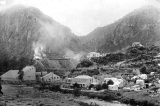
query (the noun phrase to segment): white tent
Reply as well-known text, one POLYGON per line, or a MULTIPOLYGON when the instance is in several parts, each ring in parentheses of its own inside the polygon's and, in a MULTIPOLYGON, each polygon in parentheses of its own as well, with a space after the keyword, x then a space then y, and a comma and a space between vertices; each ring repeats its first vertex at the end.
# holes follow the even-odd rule
POLYGON ((9 71, 5 73, 2 75, 1 76, 1 80, 8 81, 18 81, 18 79, 19 73, 18 75, 19 70, 9 70, 9 71))

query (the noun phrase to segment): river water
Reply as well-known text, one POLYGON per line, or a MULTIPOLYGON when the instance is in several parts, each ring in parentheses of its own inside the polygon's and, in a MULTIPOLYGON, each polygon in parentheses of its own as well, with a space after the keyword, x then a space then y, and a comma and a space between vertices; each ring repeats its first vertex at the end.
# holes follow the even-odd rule
POLYGON ((95 103, 98 104, 100 106, 129 106, 129 105, 118 103, 112 103, 104 101, 103 101, 96 99, 89 99, 85 97, 82 97, 74 98, 73 95, 69 94, 64 94, 52 92, 45 92, 41 93, 40 91, 36 90, 35 89, 31 87, 21 86, 3 85, 2 86, 2 90, 4 93, 4 95, 0 97, 0 102, 4 102, 8 105, 13 106, 36 106, 41 103, 44 106, 57 106, 55 105, 64 106, 79 106, 79 103, 78 105, 77 101, 81 101, 85 103, 92 104, 90 103, 95 104, 95 103), (26 91, 25 93, 23 92, 26 91))

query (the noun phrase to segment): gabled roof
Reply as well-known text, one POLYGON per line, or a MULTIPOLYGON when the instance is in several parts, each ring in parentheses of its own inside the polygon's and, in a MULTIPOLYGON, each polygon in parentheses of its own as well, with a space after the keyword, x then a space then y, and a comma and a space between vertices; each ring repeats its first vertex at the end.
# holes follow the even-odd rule
POLYGON ((35 67, 33 66, 27 66, 24 68, 23 69, 24 72, 30 70, 28 69, 35 67))
POLYGON ((59 76, 57 75, 52 72, 49 73, 42 77, 44 78, 52 74, 56 76, 59 76))
POLYGON ((41 69, 43 70, 48 69, 46 67, 41 61, 37 60, 36 59, 36 64, 35 62, 34 67, 36 67, 36 69, 41 69))
POLYGON ((15 79, 19 76, 18 72, 20 71, 18 70, 9 70, 9 71, 5 73, 2 75, 1 76, 2 81, 4 79, 15 79))

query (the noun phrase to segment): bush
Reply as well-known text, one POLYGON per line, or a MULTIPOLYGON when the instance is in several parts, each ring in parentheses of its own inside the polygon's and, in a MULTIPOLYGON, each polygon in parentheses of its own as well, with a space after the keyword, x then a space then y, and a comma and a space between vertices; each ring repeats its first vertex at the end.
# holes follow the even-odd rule
POLYGON ((92 84, 89 85, 89 90, 95 86, 92 84))
POLYGON ((99 70, 98 69, 94 69, 92 70, 87 70, 87 75, 91 76, 96 75, 100 74, 99 73, 99 70))
POLYGON ((95 86, 97 87, 95 87, 97 91, 102 90, 102 86, 99 84, 97 85, 95 86))
POLYGON ((117 93, 117 96, 122 96, 121 93, 117 93))
POLYGON ((73 86, 73 88, 79 88, 81 87, 77 84, 79 83, 74 83, 73 86))
POLYGON ((80 89, 79 88, 75 88, 73 92, 74 96, 76 97, 80 96, 80 89))
POLYGON ((148 70, 147 72, 147 67, 145 65, 141 67, 140 72, 143 74, 149 74, 148 70))
POLYGON ((110 79, 107 83, 107 85, 113 85, 115 83, 111 80, 110 79))
POLYGON ((136 105, 136 101, 134 99, 130 99, 130 104, 135 105, 136 105))
POLYGON ((105 83, 102 84, 102 89, 108 89, 108 85, 105 83))
POLYGON ((77 65, 77 68, 85 67, 89 67, 93 65, 93 62, 89 60, 85 59, 86 60, 82 60, 80 64, 77 65))

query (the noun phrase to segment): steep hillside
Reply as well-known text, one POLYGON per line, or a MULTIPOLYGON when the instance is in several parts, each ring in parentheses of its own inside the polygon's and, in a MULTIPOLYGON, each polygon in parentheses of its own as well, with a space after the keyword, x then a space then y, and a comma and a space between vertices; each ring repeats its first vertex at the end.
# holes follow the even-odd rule
POLYGON ((114 52, 123 48, 125 48, 130 45, 134 42, 139 42, 143 44, 144 45, 148 44, 153 44, 160 45, 160 21, 160 10, 152 6, 145 6, 130 13, 121 19, 107 26, 97 28, 86 36, 82 37, 81 38, 84 49, 85 48, 89 51, 108 52, 114 52))
POLYGON ((74 51, 78 51, 80 46, 78 45, 79 43, 78 37, 74 35, 68 27, 62 25, 43 13, 39 10, 33 7, 26 7, 22 5, 16 5, 12 7, 3 12, 0 13, 0 63, 0 67, 1 71, 7 71, 10 69, 17 69, 22 67, 28 64, 33 64, 32 60, 34 55, 34 52, 35 48, 40 47, 42 48, 42 51, 47 52, 54 54, 58 53, 65 54, 65 50, 68 49, 74 51))

